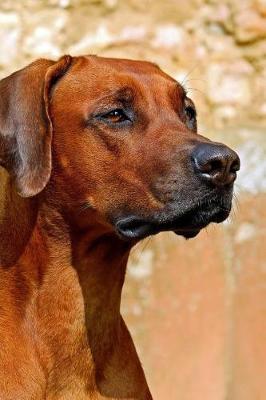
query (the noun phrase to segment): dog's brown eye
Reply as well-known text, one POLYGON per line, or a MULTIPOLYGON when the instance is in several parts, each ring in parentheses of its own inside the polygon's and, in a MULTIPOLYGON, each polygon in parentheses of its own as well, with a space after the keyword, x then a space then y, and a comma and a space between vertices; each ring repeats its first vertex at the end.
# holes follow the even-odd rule
POLYGON ((108 122, 117 123, 122 122, 129 119, 122 109, 116 109, 102 116, 104 119, 110 121, 108 122))

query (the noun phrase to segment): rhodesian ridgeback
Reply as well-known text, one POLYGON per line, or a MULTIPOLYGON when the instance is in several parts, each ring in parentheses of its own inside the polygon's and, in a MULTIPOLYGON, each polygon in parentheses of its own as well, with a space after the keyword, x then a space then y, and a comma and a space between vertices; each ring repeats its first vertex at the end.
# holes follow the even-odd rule
POLYGON ((196 113, 194 104, 180 84, 153 64, 147 62, 84 56, 76 57, 64 56, 59 61, 39 60, 0 81, 0 163, 1 167, 0 253, 0 400, 83 400, 94 399, 145 400, 152 399, 143 371, 130 335, 120 313, 121 294, 129 252, 139 240, 162 231, 172 231, 187 238, 194 237, 211 222, 219 223, 227 218, 230 212, 234 182, 240 163, 236 153, 224 145, 210 141, 197 133, 196 113))

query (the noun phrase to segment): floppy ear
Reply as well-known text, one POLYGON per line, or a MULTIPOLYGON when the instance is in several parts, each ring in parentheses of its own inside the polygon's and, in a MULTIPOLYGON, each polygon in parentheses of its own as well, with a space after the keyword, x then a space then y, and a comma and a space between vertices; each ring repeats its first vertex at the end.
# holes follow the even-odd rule
POLYGON ((51 172, 51 155, 52 125, 49 113, 49 97, 52 87, 56 82, 67 70, 71 63, 71 56, 63 56, 57 63, 49 60, 39 60, 31 64, 27 67, 19 71, 0 81, 0 165, 7 169, 10 174, 15 180, 15 184, 19 194, 24 197, 34 196, 43 190, 49 180, 51 172))

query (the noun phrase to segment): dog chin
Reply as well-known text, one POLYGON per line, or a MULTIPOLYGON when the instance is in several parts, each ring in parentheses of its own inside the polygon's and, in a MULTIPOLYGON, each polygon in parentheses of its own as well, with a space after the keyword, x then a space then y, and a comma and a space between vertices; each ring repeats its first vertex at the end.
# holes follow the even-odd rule
POLYGON ((202 229, 202 228, 198 229, 185 229, 175 230, 174 233, 179 236, 183 236, 186 239, 190 239, 195 237, 199 234, 202 229))
POLYGON ((227 208, 222 208, 218 207, 211 211, 206 211, 202 210, 199 212, 194 214, 191 219, 189 217, 183 228, 174 230, 177 235, 182 236, 187 239, 193 238, 197 236, 201 230, 207 227, 211 223, 220 223, 224 221, 228 218, 231 209, 231 205, 227 208))
POLYGON ((122 217, 116 220, 115 224, 116 232, 122 239, 130 241, 137 241, 164 231, 172 231, 179 236, 182 236, 187 239, 193 238, 197 236, 201 230, 208 226, 211 223, 219 223, 225 220, 229 215, 231 207, 231 203, 227 208, 219 204, 215 204, 211 208, 206 205, 203 207, 199 207, 189 210, 182 214, 171 216, 164 215, 159 218, 154 218, 147 219, 132 215, 130 216, 122 217))

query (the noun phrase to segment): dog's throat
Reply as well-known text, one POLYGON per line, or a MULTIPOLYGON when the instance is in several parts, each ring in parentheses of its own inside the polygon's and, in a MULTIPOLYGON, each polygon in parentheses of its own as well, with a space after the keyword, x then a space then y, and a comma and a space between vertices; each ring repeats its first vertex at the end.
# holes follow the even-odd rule
MULTIPOLYGON (((95 376, 97 385, 105 396, 119 398, 134 398, 139 393, 138 382, 146 380, 132 340, 120 313, 121 295, 130 248, 129 244, 122 241, 113 233, 94 237, 89 233, 87 237, 79 238, 77 243, 73 242, 73 265, 78 275, 84 300, 86 332, 91 352, 95 365, 95 376), (126 388, 116 384, 121 379, 126 379, 129 383, 126 388), (125 364, 125 354, 127 354, 127 360, 125 364)), ((151 398, 149 393, 147 398, 151 398)))
POLYGON ((81 236, 75 235, 77 239, 72 241, 73 266, 77 273, 83 295, 85 314, 85 322, 88 342, 95 365, 95 376, 97 385, 106 397, 116 397, 119 392, 119 398, 133 398, 137 391, 137 382, 139 378, 145 379, 133 342, 120 313, 121 295, 130 248, 129 244, 122 241, 113 233, 109 233, 98 236, 90 232, 81 236), (116 387, 115 383, 127 376, 130 383, 127 388, 116 387), (125 352, 129 358, 125 365, 125 352))
POLYGON ((114 235, 104 235, 101 237, 93 237, 89 234, 87 237, 79 238, 78 241, 72 241, 72 260, 73 266, 77 273, 84 301, 85 317, 86 329, 92 350, 96 352, 95 356, 100 365, 106 357, 106 352, 110 352, 110 346, 119 341, 120 327, 121 322, 120 311, 121 293, 123 285, 129 252, 128 246, 122 242, 114 235), (101 337, 100 341, 97 339, 101 337))

